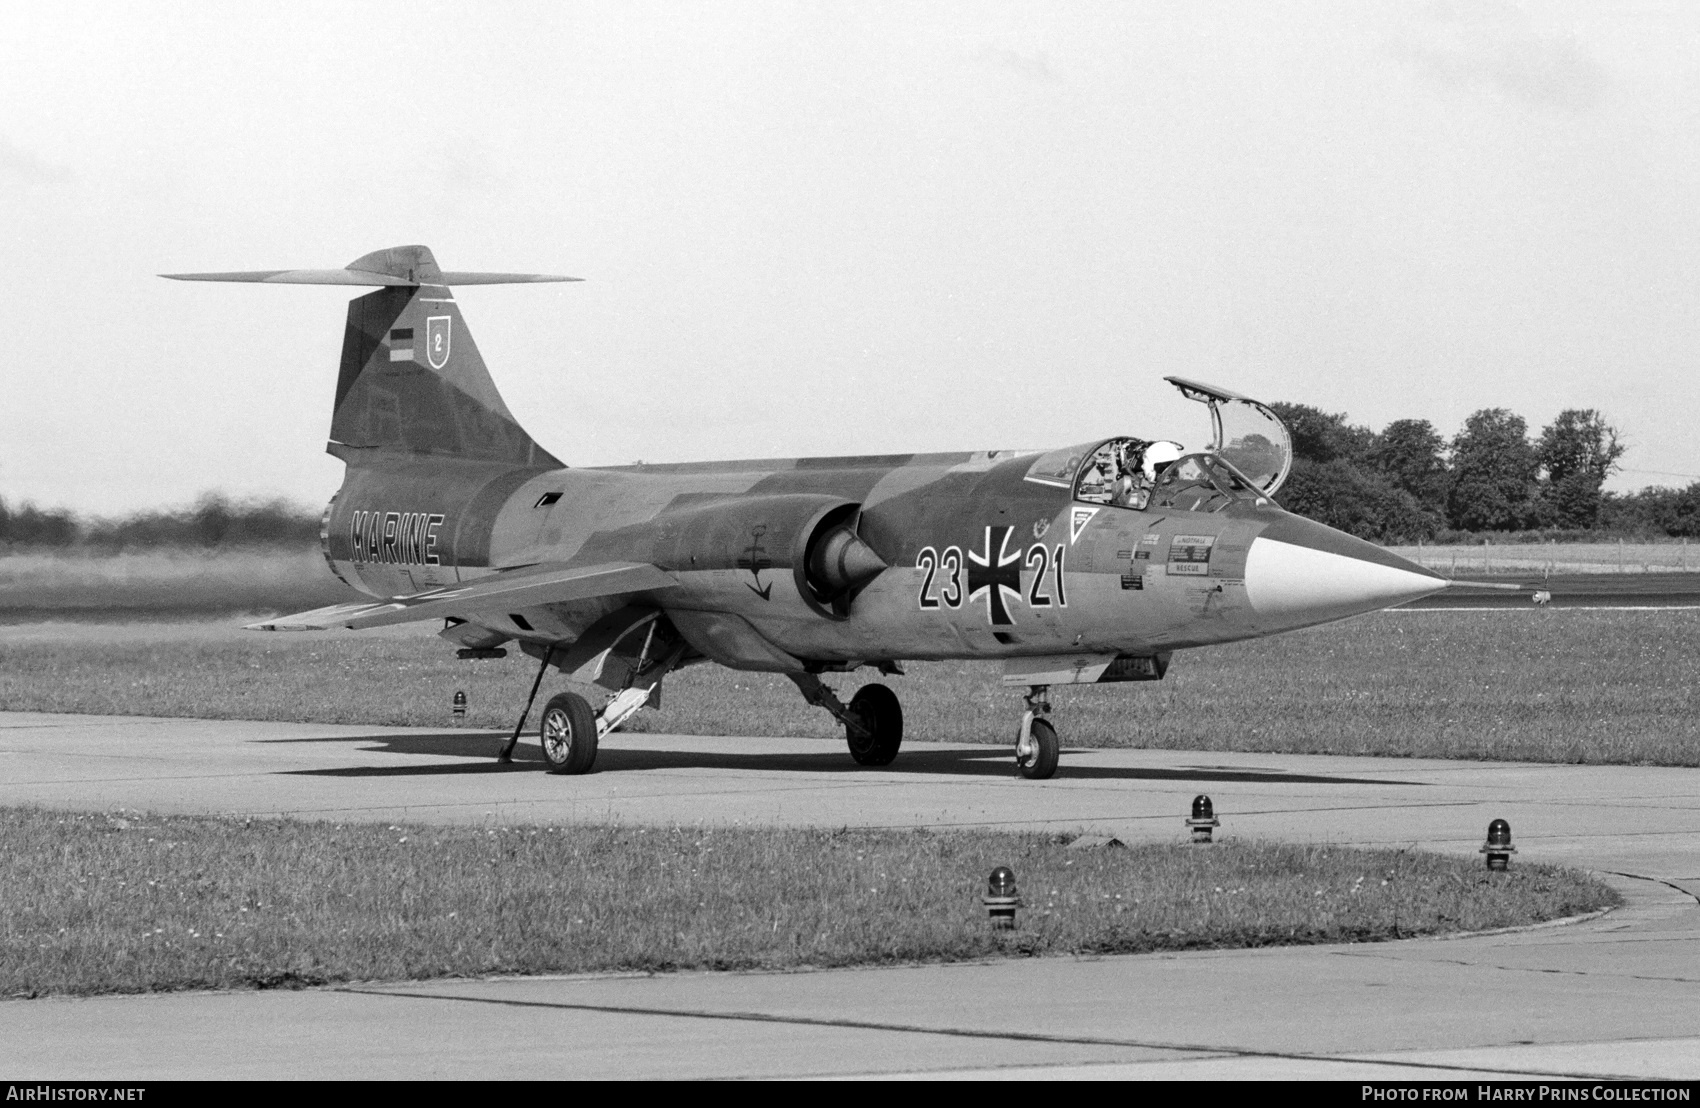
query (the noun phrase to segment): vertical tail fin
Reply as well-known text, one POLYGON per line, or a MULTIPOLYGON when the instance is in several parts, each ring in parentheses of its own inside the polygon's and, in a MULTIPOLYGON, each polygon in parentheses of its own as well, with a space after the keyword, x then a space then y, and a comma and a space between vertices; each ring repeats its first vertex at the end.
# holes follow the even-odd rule
POLYGON ((403 246, 368 254, 341 270, 294 270, 165 275, 175 279, 196 280, 381 286, 350 302, 328 450, 352 465, 370 452, 437 455, 543 468, 558 468, 561 463, 541 447, 518 424, 500 396, 452 296, 451 285, 574 280, 570 278, 526 274, 442 272, 425 246, 403 246))
POLYGON ((448 286, 423 283, 413 288, 384 288, 350 302, 330 437, 330 451, 352 462, 352 452, 371 450, 417 454, 436 454, 526 466, 557 467, 561 464, 529 436, 512 416, 490 376, 448 286))

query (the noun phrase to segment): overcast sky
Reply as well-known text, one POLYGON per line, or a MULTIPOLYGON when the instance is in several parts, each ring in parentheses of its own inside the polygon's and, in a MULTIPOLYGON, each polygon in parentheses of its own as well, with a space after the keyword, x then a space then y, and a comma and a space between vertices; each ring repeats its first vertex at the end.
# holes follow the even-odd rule
POLYGON ((569 464, 1061 445, 1121 431, 1203 445, 1203 412, 1171 395, 1164 374, 1194 376, 1263 398, 1304 402, 1372 425, 1424 417, 1450 436, 1473 409, 1507 406, 1538 428, 1564 407, 1600 408, 1630 443, 1620 489, 1699 475, 1700 4, 1534 3, 816 4, 314 4, 279 5, 12 5, 0 54, 0 230, 6 289, 0 496, 102 514, 186 502, 207 488, 322 503, 339 484, 341 465, 324 454, 347 290, 167 283, 160 271, 339 266, 382 246, 425 242, 446 268, 565 272, 585 284, 464 289, 460 304, 510 407, 536 438, 569 464))

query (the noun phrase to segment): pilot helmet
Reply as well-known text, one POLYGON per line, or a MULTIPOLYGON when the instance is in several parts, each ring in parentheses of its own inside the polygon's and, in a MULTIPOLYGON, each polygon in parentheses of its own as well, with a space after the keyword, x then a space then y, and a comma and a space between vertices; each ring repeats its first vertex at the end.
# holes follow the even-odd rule
POLYGON ((1154 481, 1159 471, 1182 456, 1183 450, 1180 444, 1169 441, 1160 441, 1149 444, 1144 453, 1143 472, 1147 479, 1154 481))

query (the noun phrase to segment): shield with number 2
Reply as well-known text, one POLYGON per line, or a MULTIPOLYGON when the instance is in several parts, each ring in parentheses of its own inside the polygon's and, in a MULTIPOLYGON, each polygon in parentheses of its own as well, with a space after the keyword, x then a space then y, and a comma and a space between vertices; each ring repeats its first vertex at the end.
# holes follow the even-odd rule
POLYGON ((442 369, 449 359, 451 339, 451 317, 429 317, 426 322, 426 346, 427 356, 430 366, 435 369, 442 369))

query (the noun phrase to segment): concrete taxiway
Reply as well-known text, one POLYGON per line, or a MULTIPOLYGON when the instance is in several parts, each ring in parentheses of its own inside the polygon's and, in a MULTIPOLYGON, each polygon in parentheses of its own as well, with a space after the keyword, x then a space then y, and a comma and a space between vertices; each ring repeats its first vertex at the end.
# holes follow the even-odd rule
POLYGON ((839 744, 815 740, 621 735, 606 743, 594 775, 566 779, 541 773, 533 745, 509 768, 490 759, 502 737, 487 732, 0 713, 0 803, 82 809, 296 816, 317 819, 561 824, 573 821, 1081 829, 1139 841, 1180 840, 1191 796, 1210 793, 1229 835, 1476 852, 1490 818, 1510 820, 1521 860, 1558 861, 1610 873, 1630 904, 1597 920, 1491 936, 1378 944, 782 974, 697 974, 429 982, 304 991, 0 1002, 0 1057, 10 1075, 126 1079, 235 1076, 791 1077, 839 1075, 1322 1078, 1700 1077, 1700 770, 1120 750, 1067 752, 1053 781, 1018 780, 1005 748, 915 743, 888 769, 855 768, 839 744))

